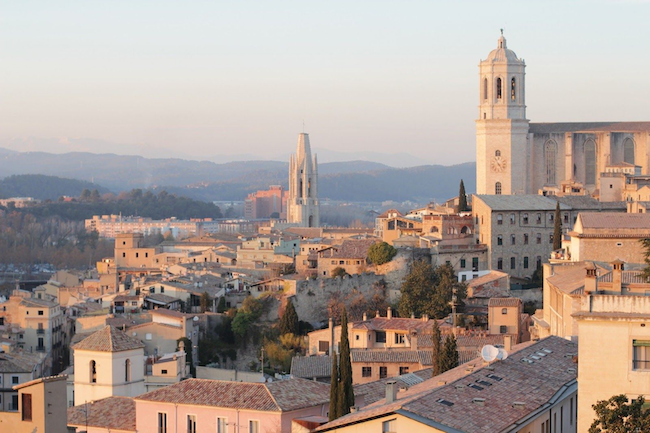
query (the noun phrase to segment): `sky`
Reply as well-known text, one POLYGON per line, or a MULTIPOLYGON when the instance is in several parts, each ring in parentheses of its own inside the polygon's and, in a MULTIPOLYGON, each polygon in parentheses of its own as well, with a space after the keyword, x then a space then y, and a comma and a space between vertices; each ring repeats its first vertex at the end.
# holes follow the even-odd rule
POLYGON ((84 151, 193 159, 231 158, 247 154, 264 160, 294 151, 298 132, 309 132, 312 147, 344 152, 408 153, 424 163, 453 164, 475 160, 475 120, 478 114, 478 63, 495 47, 502 27, 509 47, 527 62, 526 91, 527 117, 533 121, 627 121, 650 120, 648 74, 650 70, 650 1, 566 1, 417 1, 413 0, 243 1, 143 1, 54 1, 0 1, 0 146, 17 150, 84 151))

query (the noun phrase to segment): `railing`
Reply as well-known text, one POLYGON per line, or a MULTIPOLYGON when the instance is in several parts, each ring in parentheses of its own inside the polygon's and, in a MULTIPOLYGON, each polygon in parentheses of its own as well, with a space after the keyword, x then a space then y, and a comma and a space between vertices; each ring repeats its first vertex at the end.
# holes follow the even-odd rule
POLYGON ((633 369, 636 370, 650 370, 650 360, 633 360, 633 369))
POLYGON ((44 334, 45 332, 46 331, 42 328, 38 328, 40 329, 37 329, 37 334, 44 334))
POLYGON ((37 346, 36 351, 40 352, 44 352, 45 351, 45 347, 43 346, 37 346))

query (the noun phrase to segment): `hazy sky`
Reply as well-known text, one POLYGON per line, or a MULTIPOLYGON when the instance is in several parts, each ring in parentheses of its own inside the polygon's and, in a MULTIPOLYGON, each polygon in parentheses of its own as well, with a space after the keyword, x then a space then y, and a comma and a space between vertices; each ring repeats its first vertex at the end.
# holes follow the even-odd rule
POLYGON ((5 146, 8 140, 32 138, 53 139, 74 144, 49 148, 168 156, 172 154, 189 157, 251 153, 267 157, 292 151, 304 120, 313 146, 340 151, 408 152, 425 161, 446 164, 475 160, 474 122, 478 103, 478 64, 495 46, 502 26, 510 48, 527 61, 527 117, 533 121, 650 120, 650 25, 650 3, 643 1, 511 1, 321 1, 136 1, 4 1, 0 3, 0 139, 5 146), (120 145, 112 148, 99 145, 102 141, 120 145))

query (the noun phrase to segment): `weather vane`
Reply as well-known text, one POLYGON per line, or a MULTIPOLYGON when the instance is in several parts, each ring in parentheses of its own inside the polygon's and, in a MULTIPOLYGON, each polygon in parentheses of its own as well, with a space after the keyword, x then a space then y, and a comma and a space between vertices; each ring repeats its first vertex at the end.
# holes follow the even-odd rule
POLYGON ((502 37, 503 35, 504 30, 502 27, 500 30, 502 37))

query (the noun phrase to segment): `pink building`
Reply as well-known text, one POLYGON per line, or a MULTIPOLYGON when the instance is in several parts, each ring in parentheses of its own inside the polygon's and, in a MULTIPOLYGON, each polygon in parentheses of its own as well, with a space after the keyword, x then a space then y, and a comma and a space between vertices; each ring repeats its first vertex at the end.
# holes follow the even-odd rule
POLYGON ((293 420, 316 419, 327 416, 329 401, 329 385, 302 379, 295 378, 271 383, 250 383, 197 379, 191 379, 135 397, 136 409, 136 429, 137 433, 182 432, 194 433, 201 432, 232 433, 291 433, 293 420))

